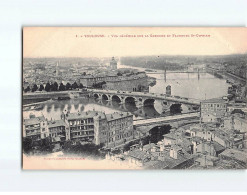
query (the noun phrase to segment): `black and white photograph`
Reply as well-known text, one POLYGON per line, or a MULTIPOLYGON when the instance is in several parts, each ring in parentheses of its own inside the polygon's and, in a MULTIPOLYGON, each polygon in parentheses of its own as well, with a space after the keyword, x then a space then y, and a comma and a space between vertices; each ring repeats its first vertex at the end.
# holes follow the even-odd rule
POLYGON ((127 27, 118 28, 92 27, 23 27, 23 34, 23 126, 22 130, 23 164, 23 169, 207 169, 246 169, 247 157, 246 83, 247 75, 246 38, 247 28, 165 28, 145 27, 141 28, 127 27), (228 36, 232 34, 237 35, 234 37, 228 36))

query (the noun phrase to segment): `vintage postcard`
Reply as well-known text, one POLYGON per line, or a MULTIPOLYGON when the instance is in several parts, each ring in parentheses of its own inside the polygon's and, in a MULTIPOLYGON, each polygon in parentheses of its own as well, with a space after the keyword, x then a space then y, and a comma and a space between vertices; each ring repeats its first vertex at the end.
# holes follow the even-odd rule
POLYGON ((246 105, 247 85, 247 28, 230 28, 128 27, 23 27, 22 93, 22 151, 23 169, 133 169, 190 169, 247 169, 247 109, 246 105))

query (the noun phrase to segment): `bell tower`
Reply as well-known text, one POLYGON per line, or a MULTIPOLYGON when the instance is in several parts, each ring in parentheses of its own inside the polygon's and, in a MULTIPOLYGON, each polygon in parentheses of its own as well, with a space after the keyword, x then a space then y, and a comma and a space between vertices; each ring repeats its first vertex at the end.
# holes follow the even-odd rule
POLYGON ((116 70, 117 68, 117 62, 113 56, 112 59, 110 62, 110 67, 112 70, 116 70))

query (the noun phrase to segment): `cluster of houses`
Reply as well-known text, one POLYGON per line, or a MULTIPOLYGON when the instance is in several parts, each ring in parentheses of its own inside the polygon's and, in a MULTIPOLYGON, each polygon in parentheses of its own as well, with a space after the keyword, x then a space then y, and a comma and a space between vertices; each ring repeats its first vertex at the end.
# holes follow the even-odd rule
POLYGON ((205 168, 218 169, 243 169, 247 167, 247 135, 247 120, 244 112, 233 111, 227 107, 228 105, 226 101, 221 99, 212 99, 201 102, 201 118, 200 123, 193 124, 189 124, 176 128, 171 129, 169 134, 165 134, 163 139, 157 143, 150 143, 143 146, 142 143, 131 146, 130 150, 120 155, 115 155, 107 154, 106 158, 118 161, 128 161, 130 167, 141 167, 145 169, 201 169, 205 168))
POLYGON ((80 141, 81 142, 93 143, 96 145, 102 144, 106 147, 114 147, 123 144, 128 141, 134 139, 135 133, 133 126, 133 115, 127 112, 115 112, 110 114, 106 114, 102 112, 92 110, 92 111, 73 113, 63 113, 60 120, 48 120, 43 116, 37 117, 31 114, 29 118, 23 120, 23 138, 30 138, 34 142, 49 137, 56 148, 60 148, 64 143, 65 141, 70 140, 74 142, 80 141))

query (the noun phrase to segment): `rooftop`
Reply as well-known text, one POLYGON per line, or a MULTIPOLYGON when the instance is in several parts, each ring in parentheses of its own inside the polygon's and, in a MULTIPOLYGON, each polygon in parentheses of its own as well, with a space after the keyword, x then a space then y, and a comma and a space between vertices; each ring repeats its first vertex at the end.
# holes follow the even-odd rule
POLYGON ((136 149, 131 151, 128 153, 128 156, 135 158, 139 160, 143 160, 147 158, 151 158, 151 155, 147 154, 147 152, 143 151, 140 150, 140 149, 136 149))
POLYGON ((107 121, 110 121, 120 119, 128 116, 132 116, 133 115, 128 112, 113 112, 115 113, 107 114, 106 113, 106 117, 107 121))
POLYGON ((48 128, 50 128, 62 126, 66 126, 66 123, 62 120, 55 120, 53 121, 49 121, 48 124, 48 128))
POLYGON ((223 99, 219 98, 214 98, 210 99, 202 101, 202 103, 227 103, 227 101, 223 99))
POLYGON ((31 125, 38 124, 43 121, 45 121, 45 117, 43 116, 39 116, 41 117, 37 117, 28 119, 24 119, 24 125, 31 125))
POLYGON ((220 156, 225 156, 230 158, 235 159, 239 161, 243 162, 247 164, 247 153, 244 151, 242 151, 234 149, 227 149, 221 153, 220 156))
POLYGON ((105 114, 103 112, 95 111, 88 111, 86 112, 70 113, 67 114, 67 118, 68 120, 72 120, 83 119, 92 118, 96 116, 101 116, 101 118, 105 118, 105 114))
POLYGON ((176 168, 176 167, 184 162, 193 158, 193 156, 189 155, 187 152, 182 149, 182 151, 178 153, 178 157, 179 158, 175 159, 171 157, 170 156, 170 152, 168 151, 164 151, 161 153, 164 158, 163 160, 157 160, 153 162, 149 162, 145 163, 145 167, 146 166, 149 168, 157 169, 155 168, 163 169, 167 168, 171 169, 176 168))

